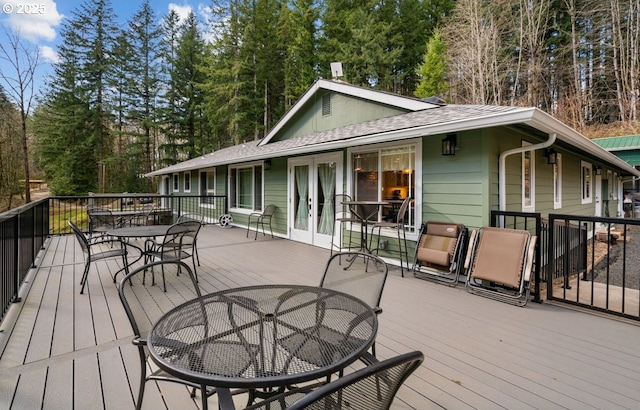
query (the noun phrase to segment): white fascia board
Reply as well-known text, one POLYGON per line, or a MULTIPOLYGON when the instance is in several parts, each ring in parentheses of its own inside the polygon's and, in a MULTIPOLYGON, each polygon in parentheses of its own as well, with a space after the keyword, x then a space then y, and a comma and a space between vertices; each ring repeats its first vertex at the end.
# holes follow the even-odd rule
POLYGON ((626 162, 621 159, 610 152, 602 148, 570 127, 552 117, 548 114, 541 110, 535 109, 532 118, 527 124, 544 132, 551 133, 556 132, 559 139, 592 155, 619 167, 634 176, 640 176, 640 172, 626 162))

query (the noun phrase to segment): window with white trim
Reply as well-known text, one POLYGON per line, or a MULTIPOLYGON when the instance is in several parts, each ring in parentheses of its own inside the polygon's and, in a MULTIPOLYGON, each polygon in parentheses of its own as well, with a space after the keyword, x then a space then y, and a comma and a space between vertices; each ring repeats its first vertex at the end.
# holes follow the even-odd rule
MULTIPOLYGON (((526 151, 522 153, 522 212, 535 212, 535 151, 526 151)), ((522 146, 528 146, 532 144, 524 140, 522 146)))
POLYGON ((215 169, 209 170, 204 170, 200 172, 200 205, 215 205, 215 198, 212 197, 215 195, 216 180, 215 169))
POLYGON ((177 174, 173 174, 173 192, 179 192, 179 175, 177 174))
POLYGON ((592 203, 593 199, 592 198, 593 183, 592 178, 592 164, 581 160, 581 203, 584 204, 592 203))
POLYGON ((263 205, 263 163, 229 167, 229 203, 231 209, 251 211, 262 211, 263 205))
POLYGON ((187 193, 191 192, 191 175, 190 171, 188 171, 184 173, 184 192, 187 193))
POLYGON ((554 209, 558 209, 562 207, 562 155, 558 153, 556 162, 553 166, 553 191, 554 205, 554 209))
MULTIPOLYGON (((354 200, 388 201, 391 205, 382 207, 382 213, 379 213, 379 220, 393 221, 401 202, 408 196, 415 198, 420 194, 420 186, 416 184, 416 156, 419 151, 418 143, 406 145, 384 146, 377 148, 358 149, 350 152, 350 159, 351 175, 349 191, 354 200)), ((406 224, 409 232, 417 232, 415 210, 413 205, 408 211, 406 224)))

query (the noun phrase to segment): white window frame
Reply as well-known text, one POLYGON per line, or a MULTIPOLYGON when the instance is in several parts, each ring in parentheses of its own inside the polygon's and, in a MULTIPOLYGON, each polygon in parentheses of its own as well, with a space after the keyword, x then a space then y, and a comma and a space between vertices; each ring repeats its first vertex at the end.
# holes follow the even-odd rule
MULTIPOLYGON (((264 195, 265 191, 264 182, 265 173, 264 166, 264 162, 252 162, 237 165, 229 166, 228 171, 228 185, 227 194, 229 206, 229 210, 241 214, 249 214, 255 212, 262 212, 265 206, 265 200, 264 195), (232 180, 232 171, 235 170, 237 176, 237 170, 250 168, 251 167, 252 171, 252 198, 253 200, 251 209, 247 208, 241 208, 234 206, 237 202, 237 198, 231 198, 231 195, 238 192, 237 187, 231 188, 232 180), (261 167, 261 181, 260 204, 259 208, 256 205, 256 191, 255 183, 256 179, 255 172, 256 167, 261 167)), ((236 182, 237 184, 237 177, 236 182)))
POLYGON ((558 209, 562 208, 562 186, 563 182, 562 177, 562 154, 558 153, 557 158, 556 164, 552 165, 553 181, 553 189, 554 209, 558 209))
POLYGON ((208 196, 216 196, 217 177, 215 168, 211 168, 207 169, 200 170, 199 175, 198 192, 200 196, 200 206, 204 207, 213 208, 215 207, 215 199, 205 198, 208 196), (212 182, 210 187, 209 174, 212 174, 212 182), (204 182, 204 190, 203 187, 203 180, 204 182))
POLYGON ((184 193, 190 193, 191 191, 191 171, 187 171, 183 173, 184 189, 184 193))
POLYGON ((179 192, 180 188, 179 181, 179 174, 173 174, 173 181, 172 186, 173 192, 179 192))
MULTIPOLYGON (((348 148, 347 153, 348 163, 345 171, 347 174, 347 181, 346 192, 352 195, 354 182, 353 179, 353 154, 378 152, 378 161, 382 160, 382 150, 390 148, 410 146, 415 146, 414 156, 415 160, 413 196, 414 200, 413 204, 414 208, 414 219, 411 231, 407 230, 406 235, 407 239, 417 240, 418 238, 422 217, 422 162, 422 139, 405 140, 400 143, 396 142, 372 145, 363 147, 348 148)), ((382 229, 381 234, 383 236, 397 237, 397 231, 390 229, 382 229)), ((379 178, 379 197, 382 193, 381 185, 381 178, 379 178)), ((359 224, 354 224, 353 230, 360 230, 359 224)), ((378 173, 381 174, 381 167, 379 163, 378 173)))
POLYGON ((591 163, 585 161, 581 161, 580 175, 581 181, 581 204, 589 204, 593 202, 593 189, 594 184, 593 167, 591 163))
MULTIPOLYGON (((521 153, 521 186, 522 194, 521 198, 522 208, 522 212, 535 212, 535 150, 529 150, 521 153), (529 157, 528 171, 529 179, 529 198, 527 198, 526 186, 527 162, 527 154, 529 157)), ((522 141, 522 147, 533 145, 530 142, 522 141)))

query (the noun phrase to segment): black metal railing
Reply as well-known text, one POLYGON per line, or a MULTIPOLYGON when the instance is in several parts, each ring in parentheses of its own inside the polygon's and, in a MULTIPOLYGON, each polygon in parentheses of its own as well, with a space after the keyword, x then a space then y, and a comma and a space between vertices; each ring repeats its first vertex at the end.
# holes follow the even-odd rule
POLYGON ((176 221, 179 216, 189 213, 202 214, 205 223, 218 223, 219 218, 228 212, 226 196, 149 195, 145 194, 100 194, 78 197, 63 197, 59 196, 49 197, 0 214, 0 323, 11 304, 18 301, 19 289, 30 269, 34 267, 39 252, 48 236, 71 233, 67 221, 70 220, 84 231, 88 231, 89 219, 86 210, 88 204, 104 207, 114 211, 136 211, 146 204, 154 204, 154 223, 170 224, 176 221))
POLYGON ((45 240, 49 233, 49 200, 43 199, 23 206, 4 213, 0 215, 0 322, 11 304, 18 301, 19 288, 31 268, 35 267, 35 261, 38 253, 42 248, 45 240))
POLYGON ((87 205, 103 207, 112 211, 123 212, 140 210, 145 205, 150 204, 154 206, 153 216, 155 224, 170 224, 176 221, 179 216, 190 213, 203 215, 205 223, 213 224, 218 222, 219 218, 228 212, 226 196, 220 195, 207 196, 189 195, 126 194, 94 194, 89 196, 79 197, 61 197, 57 196, 48 198, 52 204, 52 212, 57 216, 52 219, 51 235, 71 233, 66 221, 70 220, 82 230, 88 230, 89 219, 85 209, 87 205))
POLYGON ((640 289, 640 263, 637 256, 640 251, 640 219, 608 218, 550 214, 549 224, 555 227, 570 227, 575 233, 569 236, 556 229, 551 230, 549 236, 548 259, 554 261, 553 268, 555 275, 547 278, 547 299, 558 301, 640 321, 640 307, 638 293, 640 289))

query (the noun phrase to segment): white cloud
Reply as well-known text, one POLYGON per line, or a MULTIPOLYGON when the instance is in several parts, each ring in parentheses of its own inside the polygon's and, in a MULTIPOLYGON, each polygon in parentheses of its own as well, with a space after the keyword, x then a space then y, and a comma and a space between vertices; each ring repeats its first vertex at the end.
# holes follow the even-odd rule
POLYGON ((56 36, 55 28, 59 25, 64 16, 58 13, 55 1, 51 0, 1 0, 2 10, 3 22, 23 38, 36 43, 40 40, 53 41, 56 36))
POLYGON ((39 51, 40 49, 40 55, 44 60, 46 62, 55 64, 59 63, 60 59, 58 53, 52 48, 48 46, 40 46, 39 51))
POLYGON ((170 3, 168 7, 170 9, 168 10, 173 10, 178 15, 181 22, 184 21, 193 10, 191 6, 189 5, 180 6, 174 3, 170 3))

